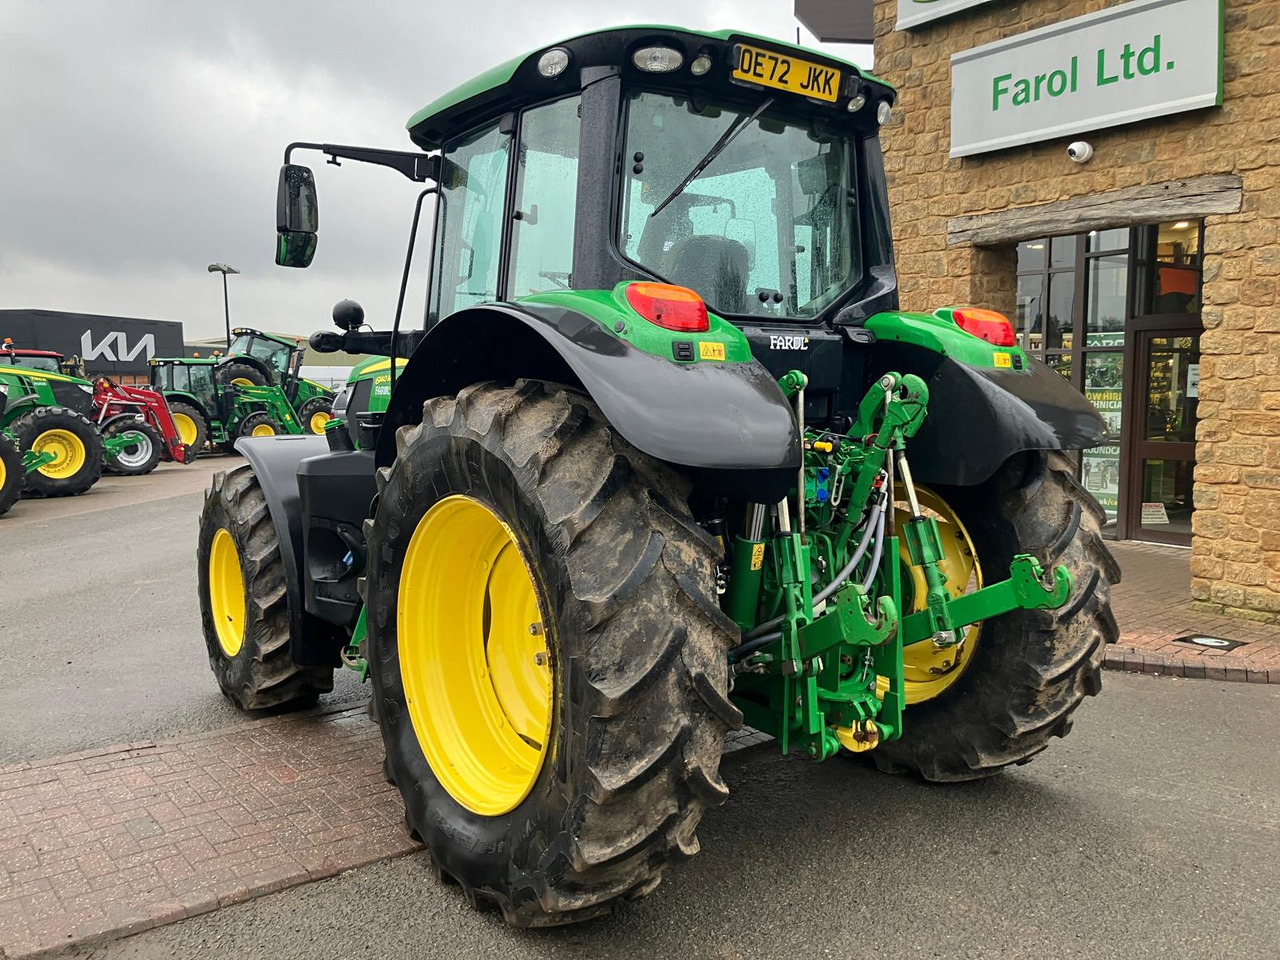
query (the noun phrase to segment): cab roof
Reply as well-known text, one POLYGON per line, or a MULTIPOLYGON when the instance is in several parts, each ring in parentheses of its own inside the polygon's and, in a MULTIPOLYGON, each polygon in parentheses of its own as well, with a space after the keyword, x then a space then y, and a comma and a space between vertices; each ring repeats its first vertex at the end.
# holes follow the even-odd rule
MULTIPOLYGON (((739 30, 699 31, 669 25, 634 25, 595 31, 543 46, 485 71, 433 101, 412 116, 406 126, 412 140, 425 150, 438 149, 446 139, 494 116, 527 103, 551 99, 582 87, 578 72, 588 67, 613 67, 637 73, 630 65, 629 54, 639 47, 662 42, 683 50, 683 81, 696 82, 686 67, 701 52, 710 52, 722 68, 736 41, 746 41, 802 59, 838 67, 841 71, 875 87, 875 99, 894 99, 894 88, 885 81, 847 61, 816 50, 739 30), (544 52, 559 47, 571 52, 570 67, 550 81, 537 73, 536 61, 544 52)), ((652 75, 670 82, 676 74, 652 75)))
POLYGON ((11 354, 16 356, 53 358, 59 360, 63 359, 64 355, 58 352, 34 349, 10 347, 0 347, 0 353, 11 354))

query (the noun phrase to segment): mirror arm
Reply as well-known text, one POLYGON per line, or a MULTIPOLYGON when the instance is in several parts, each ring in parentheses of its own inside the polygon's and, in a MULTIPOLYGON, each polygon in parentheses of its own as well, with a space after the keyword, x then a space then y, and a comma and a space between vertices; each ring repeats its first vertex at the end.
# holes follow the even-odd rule
POLYGON ((338 165, 339 158, 385 166, 395 170, 414 182, 439 181, 441 160, 439 156, 412 152, 307 142, 294 142, 285 147, 284 162, 289 163, 293 149, 316 149, 327 155, 331 164, 338 165))

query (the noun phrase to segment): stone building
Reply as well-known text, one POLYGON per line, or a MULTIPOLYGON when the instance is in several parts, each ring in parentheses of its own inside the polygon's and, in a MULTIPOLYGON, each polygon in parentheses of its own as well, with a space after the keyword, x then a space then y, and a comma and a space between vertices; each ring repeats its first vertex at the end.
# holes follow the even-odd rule
POLYGON ((1280 113, 1280 2, 1273 0, 874 0, 876 72, 899 88, 895 118, 883 129, 903 307, 970 302, 1014 316, 1023 344, 1092 397, 1110 424, 1112 444, 1079 457, 1080 479, 1108 508, 1110 536, 1191 545, 1194 598, 1234 613, 1280 621, 1280 113))

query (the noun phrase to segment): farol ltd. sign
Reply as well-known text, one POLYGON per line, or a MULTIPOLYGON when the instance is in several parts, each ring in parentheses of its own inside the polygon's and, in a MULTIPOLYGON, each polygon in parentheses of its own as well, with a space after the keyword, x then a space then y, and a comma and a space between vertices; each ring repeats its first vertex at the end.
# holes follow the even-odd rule
POLYGON ((900 30, 916 27, 942 18, 963 10, 991 2, 991 0, 897 0, 897 11, 896 28, 900 30))
POLYGON ((961 157, 1222 104, 1222 0, 1139 0, 952 55, 951 157, 961 157))

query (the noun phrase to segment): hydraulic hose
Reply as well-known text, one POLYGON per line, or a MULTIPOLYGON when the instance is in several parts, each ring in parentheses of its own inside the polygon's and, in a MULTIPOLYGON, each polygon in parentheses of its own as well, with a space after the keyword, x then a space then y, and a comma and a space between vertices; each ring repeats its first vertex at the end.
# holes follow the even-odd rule
MULTIPOLYGON (((847 564, 838 573, 834 579, 812 599, 815 606, 829 598, 852 574, 856 566, 865 554, 878 527, 883 531, 883 502, 879 501, 872 506, 863 536, 847 564)), ((746 634, 745 639, 752 640, 782 623, 785 617, 778 616, 757 626, 746 634)))
MULTIPOLYGON (((848 578, 865 553, 873 537, 876 541, 868 574, 863 583, 865 590, 875 578, 883 552, 883 538, 885 527, 885 509, 883 499, 873 506, 867 522, 865 532, 849 562, 827 586, 814 597, 813 602, 815 606, 830 597, 848 578)), ((746 642, 728 652, 729 662, 736 662, 762 648, 780 637, 782 632, 776 629, 786 618, 779 616, 759 625, 745 636, 746 642)))

